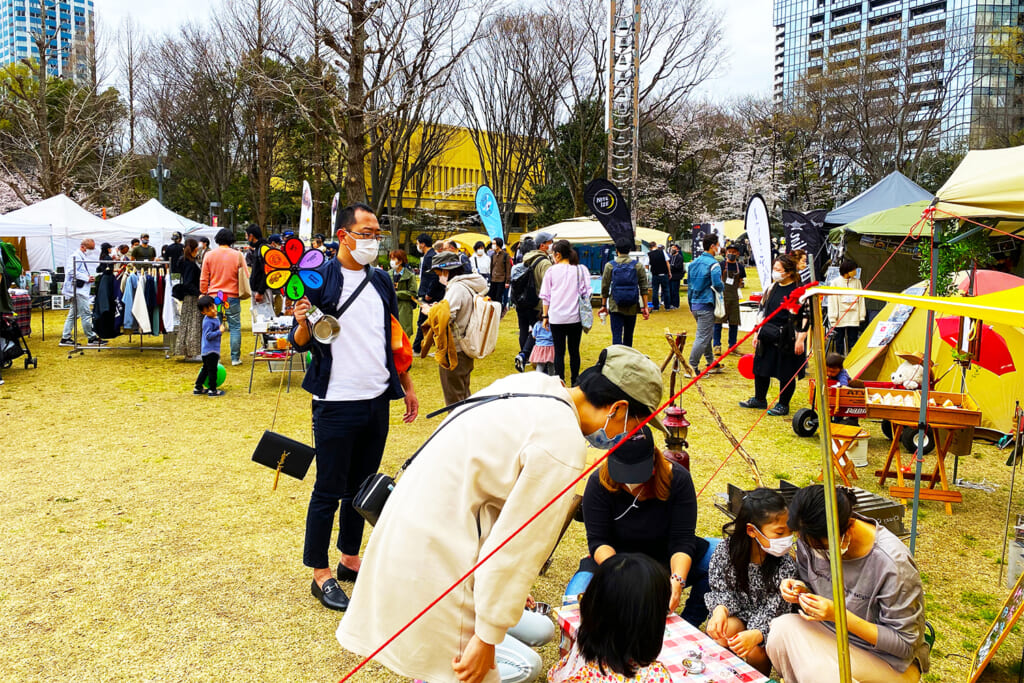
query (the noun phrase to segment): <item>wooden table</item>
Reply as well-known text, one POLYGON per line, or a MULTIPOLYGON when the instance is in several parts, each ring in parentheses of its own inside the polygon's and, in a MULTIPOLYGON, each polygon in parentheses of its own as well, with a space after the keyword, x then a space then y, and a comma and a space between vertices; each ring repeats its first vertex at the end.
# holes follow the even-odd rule
MULTIPOLYGON (((674 682, 681 683, 767 683, 768 679, 732 652, 720 646, 704 633, 673 613, 667 617, 663 648, 657 659, 668 669, 674 682), (706 671, 699 674, 687 672, 682 662, 692 651, 700 651, 706 671)), ((574 640, 580 622, 579 605, 569 605, 556 609, 559 626, 568 637, 574 640)))

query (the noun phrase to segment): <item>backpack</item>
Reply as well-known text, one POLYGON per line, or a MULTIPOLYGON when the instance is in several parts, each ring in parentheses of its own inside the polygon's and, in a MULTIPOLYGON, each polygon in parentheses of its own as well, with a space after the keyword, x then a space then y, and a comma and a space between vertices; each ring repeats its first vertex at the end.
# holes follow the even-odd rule
POLYGON ((22 265, 20 259, 18 259, 14 245, 0 240, 0 263, 3 267, 3 273, 12 281, 16 281, 22 274, 22 265))
POLYGON ((470 318, 462 335, 456 334, 460 347, 465 354, 476 359, 481 359, 491 354, 496 348, 499 326, 501 318, 501 303, 492 301, 488 297, 474 293, 470 318))
POLYGON ((514 305, 521 310, 529 310, 535 308, 540 301, 536 286, 533 269, 536 262, 528 267, 525 263, 518 263, 512 268, 510 282, 510 298, 514 305))
POLYGON ((637 264, 634 260, 624 263, 613 260, 612 265, 610 295, 618 306, 629 306, 636 305, 640 299, 639 280, 637 269, 637 264))

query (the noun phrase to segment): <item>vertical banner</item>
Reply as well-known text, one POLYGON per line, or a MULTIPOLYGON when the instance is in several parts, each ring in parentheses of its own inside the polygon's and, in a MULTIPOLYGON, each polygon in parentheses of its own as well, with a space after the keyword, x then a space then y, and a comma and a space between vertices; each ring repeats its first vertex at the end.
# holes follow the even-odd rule
POLYGON ((333 198, 331 209, 330 229, 331 239, 328 241, 333 241, 333 237, 336 232, 336 218, 339 206, 340 198, 340 193, 336 193, 333 198))
POLYGON ((766 203, 760 194, 755 194, 749 199, 745 214, 745 230, 747 234, 763 291, 771 282, 772 252, 770 240, 770 228, 766 203))
POLYGON ((703 223, 693 225, 691 231, 691 254, 695 259, 703 253, 703 240, 711 231, 711 223, 703 223))
POLYGON ((485 229, 491 239, 500 238, 504 240, 504 236, 500 210, 496 198, 491 189, 487 186, 480 186, 477 191, 475 197, 476 208, 485 229))
POLYGON ((598 178, 591 181, 584 190, 584 199, 587 206, 606 230, 614 243, 622 239, 635 243, 635 235, 629 206, 614 184, 604 178, 598 178))
POLYGON ((312 198, 310 188, 307 181, 303 181, 300 218, 299 225, 299 236, 304 242, 308 243, 312 237, 312 198))
POLYGON ((805 214, 789 210, 782 210, 782 217, 787 253, 799 249, 806 251, 808 255, 813 257, 816 273, 811 273, 809 267, 800 273, 804 283, 808 283, 814 280, 820 280, 825 274, 827 267, 827 254, 825 248, 826 243, 824 229, 826 210, 818 209, 805 214))

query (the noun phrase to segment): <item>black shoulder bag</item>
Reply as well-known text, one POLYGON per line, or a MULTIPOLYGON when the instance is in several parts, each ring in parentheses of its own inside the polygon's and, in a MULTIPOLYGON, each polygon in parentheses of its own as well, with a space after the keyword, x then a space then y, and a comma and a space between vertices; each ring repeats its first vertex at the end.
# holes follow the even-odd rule
POLYGON ((494 395, 473 396, 440 409, 427 415, 427 419, 448 412, 467 404, 467 409, 455 415, 440 425, 422 445, 404 463, 395 477, 382 473, 372 474, 362 483, 352 503, 354 509, 371 525, 376 524, 392 491, 396 485, 396 480, 410 465, 419 454, 442 429, 461 415, 467 413, 472 409, 494 401, 503 399, 532 397, 553 399, 568 404, 565 399, 547 394, 521 393, 506 393, 494 395))

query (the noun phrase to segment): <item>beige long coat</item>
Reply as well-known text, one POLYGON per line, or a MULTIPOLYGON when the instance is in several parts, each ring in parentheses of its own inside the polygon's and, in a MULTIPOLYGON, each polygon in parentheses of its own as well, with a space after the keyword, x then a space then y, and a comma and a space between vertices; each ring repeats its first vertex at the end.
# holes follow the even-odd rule
MULTIPOLYGON (((494 401, 460 416, 461 409, 420 454, 400 480, 370 538, 349 607, 337 630, 338 641, 348 650, 364 656, 373 651, 519 527, 581 472, 585 462, 586 443, 580 431, 578 414, 560 380, 537 372, 503 378, 476 394, 539 393, 563 398, 566 402, 545 398, 511 398, 494 401)), ((521 617, 527 595, 556 540, 572 497, 567 494, 380 654, 376 660, 403 676, 441 683, 457 681, 450 665, 474 634, 495 645, 521 617)), ((485 682, 498 683, 497 671, 491 671, 485 682)))

